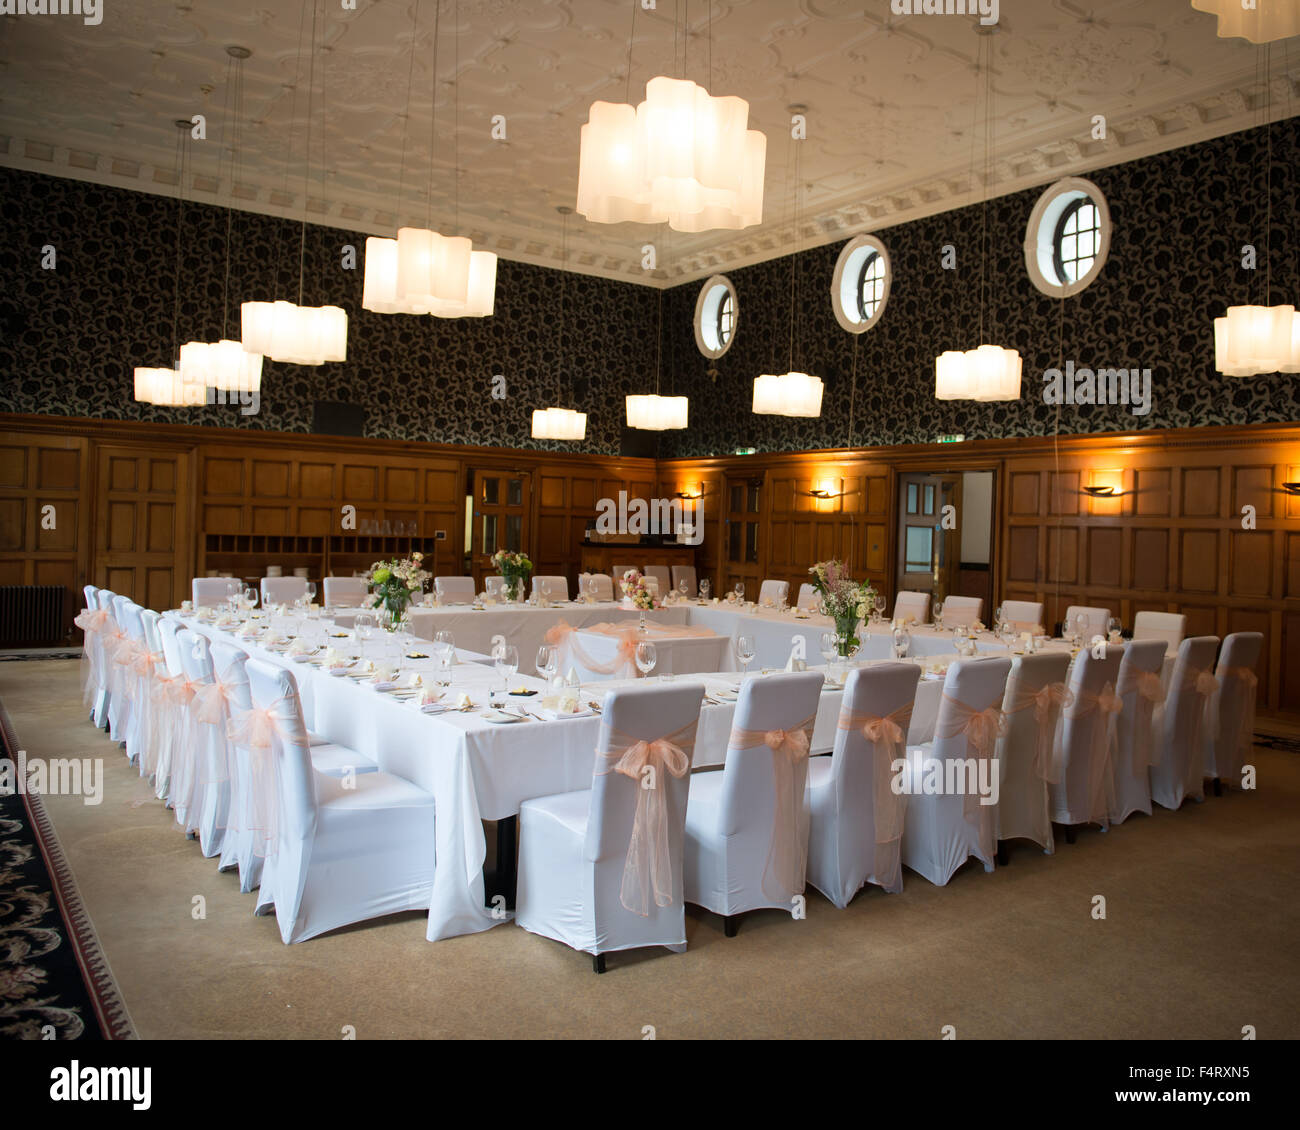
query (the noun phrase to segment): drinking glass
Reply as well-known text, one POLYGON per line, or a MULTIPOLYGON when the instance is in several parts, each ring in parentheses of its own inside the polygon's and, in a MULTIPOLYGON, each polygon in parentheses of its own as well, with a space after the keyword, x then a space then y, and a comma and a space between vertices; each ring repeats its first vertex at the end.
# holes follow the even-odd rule
POLYGON ((734 646, 736 657, 741 664, 743 673, 747 674, 748 667, 755 657, 756 652, 754 636, 740 635, 735 638, 734 646))
POLYGON ((649 641, 642 641, 637 644, 635 655, 635 665, 644 678, 657 665, 657 650, 655 644, 649 641))
POLYGON ((683 577, 679 582, 677 587, 680 597, 684 600, 688 598, 689 594, 689 582, 683 577))
POLYGON ((318 591, 317 583, 309 580, 306 586, 307 599, 309 604, 315 602, 318 591))
POLYGON ((874 607, 874 622, 878 623, 883 620, 883 616, 886 606, 886 600, 883 592, 877 592, 874 597, 873 603, 874 607))
POLYGON ((545 681, 549 689, 558 667, 558 652, 555 646, 543 643, 538 649, 535 666, 538 673, 545 681))
POLYGON ((434 654, 434 676, 436 684, 440 687, 445 688, 451 684, 451 652, 445 649, 437 649, 434 654))
POLYGON ((1108 621, 1107 630, 1108 638, 1118 640, 1122 635, 1122 621, 1117 617, 1111 617, 1108 621))
POLYGON ((711 582, 707 577, 701 581, 699 586, 700 596, 702 600, 708 600, 711 592, 711 582))
POLYGON ((453 632, 446 630, 441 630, 435 633, 434 639, 434 643, 449 652, 453 651, 455 646, 453 632))
POLYGON ((503 694, 509 691, 509 679, 517 672, 519 664, 519 657, 517 648, 513 645, 506 644, 499 646, 494 654, 495 669, 502 679, 503 694))
POLYGON ((933 604, 933 613, 935 626, 940 630, 944 628, 943 620, 944 600, 935 600, 933 604))
POLYGON ((911 637, 909 630, 904 626, 893 630, 893 650, 895 659, 907 659, 910 649, 911 637))
POLYGON ((737 602, 743 602, 745 591, 745 585, 743 581, 737 581, 734 585, 734 591, 737 597, 737 602))
POLYGON ((1011 647, 1015 642, 1017 633, 1013 625, 1008 620, 1000 620, 998 627, 998 634, 1006 646, 1011 647))
POLYGON ((1000 625, 1004 619, 1004 608, 1002 605, 998 605, 994 611, 993 623, 996 625, 1000 625))

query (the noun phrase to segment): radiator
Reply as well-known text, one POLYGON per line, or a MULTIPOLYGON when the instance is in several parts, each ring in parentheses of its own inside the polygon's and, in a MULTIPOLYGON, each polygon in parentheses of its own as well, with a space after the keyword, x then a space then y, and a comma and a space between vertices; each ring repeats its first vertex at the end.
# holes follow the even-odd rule
POLYGON ((64 610, 67 591, 65 587, 54 585, 32 586, 0 586, 0 647, 57 646, 67 642, 64 638, 64 610))

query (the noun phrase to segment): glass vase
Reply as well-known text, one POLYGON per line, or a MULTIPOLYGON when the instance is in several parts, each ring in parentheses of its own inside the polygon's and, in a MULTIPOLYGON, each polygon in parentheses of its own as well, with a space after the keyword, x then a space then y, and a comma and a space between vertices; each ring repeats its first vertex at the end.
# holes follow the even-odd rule
POLYGON ((846 659, 851 657, 859 650, 860 642, 857 632, 859 620, 856 614, 835 616, 837 652, 839 656, 846 659))

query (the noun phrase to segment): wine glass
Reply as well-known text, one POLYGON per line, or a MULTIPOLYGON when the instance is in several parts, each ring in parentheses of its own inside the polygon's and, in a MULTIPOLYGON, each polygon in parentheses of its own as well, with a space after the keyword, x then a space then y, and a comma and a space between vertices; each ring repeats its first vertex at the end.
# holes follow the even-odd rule
POLYGON ((689 597, 689 583, 686 578, 682 577, 679 581, 677 586, 677 590, 680 596, 684 601, 689 597))
POLYGON ((554 645, 542 644, 538 650, 535 664, 537 672, 545 681, 549 689, 558 668, 558 650, 554 645))
POLYGON ((940 630, 943 630, 944 625, 943 621, 944 601, 940 599, 935 599, 933 606, 933 613, 935 626, 940 630))
POLYGON ((733 591, 735 592, 738 603, 743 602, 745 591, 745 585, 743 580, 739 580, 734 583, 733 591))
POLYGON ((1002 624, 1004 620, 1004 605, 998 605, 994 611, 993 623, 996 625, 1002 624))
POLYGON ((911 635, 906 626, 901 626, 893 631, 893 651, 895 659, 904 659, 908 657, 910 651, 911 635))
POLYGON ((742 673, 747 674, 748 667, 755 657, 756 651, 754 637, 749 635, 739 635, 734 642, 734 647, 736 658, 742 665, 742 673))
POLYGON ((711 581, 707 578, 701 580, 699 586, 700 598, 707 601, 710 597, 711 589, 711 581))
POLYGON ((657 665, 657 650, 655 644, 647 640, 643 640, 637 644, 635 654, 635 665, 644 678, 657 665))
POLYGON ((1122 635, 1122 621, 1117 617, 1112 617, 1108 620, 1107 629, 1108 639, 1113 642, 1119 642, 1122 635))
POLYGON ((886 606, 886 600, 883 592, 877 591, 873 599, 874 613, 874 622, 878 623, 883 620, 883 616, 886 606))
POLYGON ((445 688, 451 684, 451 663, 452 653, 446 649, 437 649, 434 654, 434 675, 436 684, 441 688, 445 688))
POLYGON ((1016 637, 1015 627, 1008 620, 1000 619, 998 626, 998 634, 1002 641, 1009 648, 1014 644, 1016 637))
POLYGON ((318 591, 317 583, 309 580, 306 586, 307 603, 311 604, 315 603, 318 591))
POLYGON ((517 672, 519 663, 518 649, 513 645, 505 644, 499 646, 494 653, 494 662, 496 670, 502 679, 503 694, 509 691, 509 679, 517 672))

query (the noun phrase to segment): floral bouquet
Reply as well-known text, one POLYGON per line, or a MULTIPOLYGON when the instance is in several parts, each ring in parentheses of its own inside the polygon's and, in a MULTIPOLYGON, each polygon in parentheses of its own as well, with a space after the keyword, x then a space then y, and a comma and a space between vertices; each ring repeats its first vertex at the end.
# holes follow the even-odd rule
POLYGON ((627 570, 621 580, 621 588, 625 598, 630 599, 635 607, 644 611, 652 609, 656 607, 653 594, 647 584, 644 576, 636 570, 627 570))
POLYGON ((508 601, 518 600, 521 590, 521 581, 525 589, 534 567, 527 554, 499 549, 491 558, 492 563, 504 580, 504 587, 508 601))
POLYGON ((858 625, 870 612, 876 593, 870 582, 855 582, 842 561, 833 560, 817 563, 809 569, 813 586, 820 595, 823 611, 835 621, 839 656, 846 657, 852 655, 860 645, 857 633, 858 625))
POLYGON ((422 568, 423 554, 416 552, 407 558, 376 562, 371 567, 366 576, 366 580, 373 590, 373 608, 386 610, 389 624, 394 624, 402 619, 414 595, 421 591, 432 575, 422 568))

